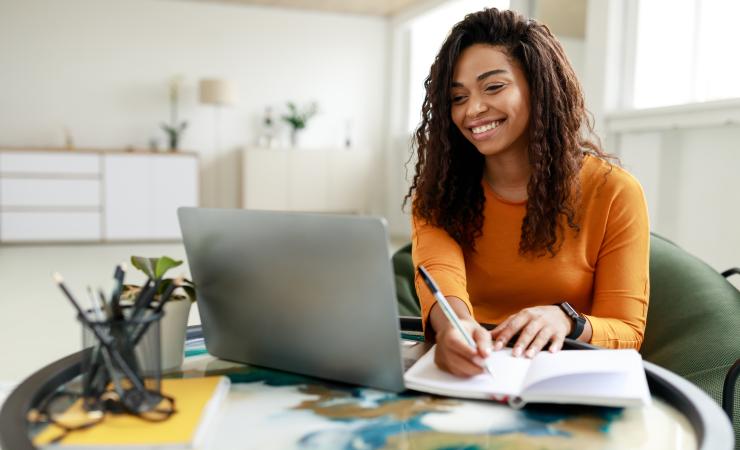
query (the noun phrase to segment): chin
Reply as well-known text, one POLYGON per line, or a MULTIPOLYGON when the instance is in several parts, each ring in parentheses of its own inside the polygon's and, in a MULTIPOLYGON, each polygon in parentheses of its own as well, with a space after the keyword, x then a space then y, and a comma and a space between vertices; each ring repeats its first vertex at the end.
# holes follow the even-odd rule
POLYGON ((498 144, 499 143, 487 142, 472 142, 478 151, 480 153, 485 156, 490 156, 502 153, 506 150, 506 147, 498 144))

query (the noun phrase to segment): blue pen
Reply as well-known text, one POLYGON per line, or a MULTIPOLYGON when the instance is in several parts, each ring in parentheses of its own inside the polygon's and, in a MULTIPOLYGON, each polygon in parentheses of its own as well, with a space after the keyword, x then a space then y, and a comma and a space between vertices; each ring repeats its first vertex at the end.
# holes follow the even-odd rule
MULTIPOLYGON (((467 344, 472 348, 477 351, 477 346, 471 335, 463 328, 457 316, 446 299, 442 294, 435 282, 430 275, 422 265, 418 265, 418 271, 425 283, 431 291, 448 320, 453 324, 463 337, 467 344)), ((493 375, 493 371, 488 360, 485 363, 485 368, 490 375, 493 375)))

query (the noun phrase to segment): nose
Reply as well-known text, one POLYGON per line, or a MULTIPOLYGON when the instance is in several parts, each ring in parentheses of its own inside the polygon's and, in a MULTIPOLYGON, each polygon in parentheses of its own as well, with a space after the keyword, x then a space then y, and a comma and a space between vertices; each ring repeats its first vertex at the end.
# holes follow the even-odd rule
POLYGON ((481 96, 475 95, 471 95, 468 102, 467 116, 470 118, 473 118, 488 110, 488 106, 485 102, 481 96))

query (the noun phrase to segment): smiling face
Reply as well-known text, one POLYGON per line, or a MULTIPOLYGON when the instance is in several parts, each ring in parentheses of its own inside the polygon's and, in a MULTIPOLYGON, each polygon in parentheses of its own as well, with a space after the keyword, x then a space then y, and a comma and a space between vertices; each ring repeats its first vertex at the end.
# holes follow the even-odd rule
POLYGON ((450 93, 452 120, 463 135, 485 156, 491 156, 513 151, 526 153, 528 141, 527 131, 529 126, 530 108, 529 88, 524 74, 518 63, 510 59, 502 48, 484 44, 475 44, 465 49, 457 59, 454 69, 450 93))

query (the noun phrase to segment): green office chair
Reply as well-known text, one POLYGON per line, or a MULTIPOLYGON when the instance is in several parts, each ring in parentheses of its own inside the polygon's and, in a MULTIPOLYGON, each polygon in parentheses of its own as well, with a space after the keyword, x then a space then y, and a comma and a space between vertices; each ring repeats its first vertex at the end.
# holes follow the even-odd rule
POLYGON ((650 301, 644 340, 640 351, 646 360, 666 368, 696 384, 721 405, 733 422, 736 442, 740 443, 740 392, 734 388, 740 369, 740 292, 725 278, 740 271, 736 268, 720 273, 665 238, 652 234, 650 246, 650 301))
MULTIPOLYGON (((740 273, 740 269, 731 269, 720 274, 703 262, 666 239, 651 233, 650 266, 650 302, 644 341, 640 351, 645 359, 682 376, 700 387, 721 405, 733 421, 737 443, 740 443, 740 392, 734 388, 740 369, 740 293, 725 277, 740 273)), ((411 257, 411 243, 394 252, 393 258, 399 311, 404 316, 420 316, 420 308, 414 285, 414 269, 411 257)))

